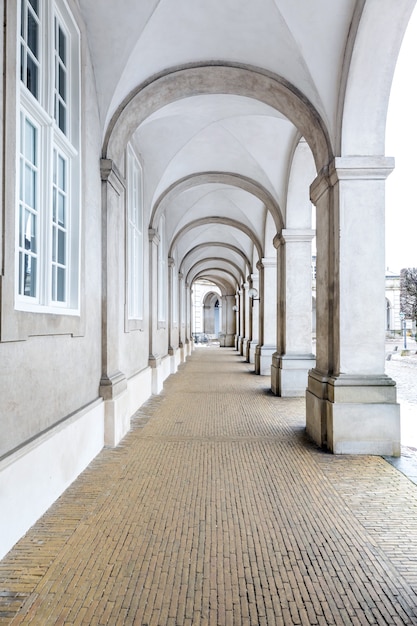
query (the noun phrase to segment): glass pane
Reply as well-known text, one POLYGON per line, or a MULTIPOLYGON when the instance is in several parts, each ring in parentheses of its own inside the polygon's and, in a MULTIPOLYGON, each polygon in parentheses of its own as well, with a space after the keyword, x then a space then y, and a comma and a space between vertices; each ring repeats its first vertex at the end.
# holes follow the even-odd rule
POLYGON ((62 102, 59 102, 58 107, 58 125, 61 131, 65 134, 66 132, 66 109, 62 102))
POLYGON ((27 57, 27 78, 26 83, 27 87, 32 94, 37 98, 38 96, 38 68, 36 64, 29 54, 27 57))
POLYGON ((25 27, 24 29, 25 23, 25 9, 24 0, 21 0, 21 29, 20 33, 22 38, 25 39, 25 27))
POLYGON ((24 64, 25 56, 25 49, 23 45, 21 45, 20 56, 20 79, 23 83, 25 80, 25 68, 24 64))
POLYGON ((24 246, 26 250, 30 250, 36 254, 37 249, 36 232, 36 219, 33 214, 26 210, 25 213, 24 238, 24 246))
POLYGON ((58 224, 61 226, 65 226, 65 198, 66 197, 59 193, 58 198, 58 224))
POLYGON ((52 266, 52 300, 55 301, 56 301, 56 268, 57 270, 56 266, 52 266))
POLYGON ((56 251, 56 228, 53 228, 52 233, 52 261, 55 262, 56 262, 57 258, 56 251))
POLYGON ((58 162, 58 187, 62 190, 66 190, 66 164, 65 159, 64 159, 60 156, 59 155, 58 162))
POLYGON ((65 302, 65 281, 66 273, 65 269, 61 268, 57 268, 58 275, 57 276, 57 301, 64 302, 65 302))
POLYGON ((58 263, 65 265, 65 251, 66 235, 64 231, 60 230, 58 232, 58 263))
POLYGON ((66 99, 66 70, 60 64, 58 72, 58 88, 59 94, 64 101, 65 103, 66 99))
POLYGON ((20 252, 19 255, 19 294, 23 295, 24 291, 23 285, 24 281, 24 274, 23 270, 24 266, 24 256, 22 252, 20 252))
POLYGON ((24 222, 23 218, 24 212, 23 208, 20 204, 19 211, 19 247, 22 248, 24 247, 24 222))
POLYGON ((19 191, 19 197, 20 201, 24 200, 23 183, 24 175, 23 177, 24 167, 24 162, 23 158, 20 158, 20 162, 19 191))
POLYGON ((32 52, 36 59, 38 59, 38 25, 36 21, 31 12, 28 12, 28 26, 27 43, 29 48, 32 52))
POLYGON ((25 129, 25 149, 24 154, 27 160, 32 163, 36 165, 36 129, 26 118, 25 129))
POLYGON ((60 27, 59 26, 58 37, 58 51, 59 57, 62 61, 65 66, 66 64, 66 37, 64 33, 60 27))
POLYGON ((24 175, 25 183, 25 197, 24 199, 26 204, 34 209, 35 201, 35 194, 34 187, 35 183, 34 172, 30 166, 26 165, 25 168, 25 177, 24 175))
POLYGON ((38 4, 38 0, 29 0, 30 4, 33 8, 36 14, 39 15, 38 4))
POLYGON ((56 206, 57 202, 56 198, 57 194, 57 192, 55 188, 53 188, 53 200, 52 204, 53 212, 52 218, 54 223, 56 223, 57 219, 57 208, 56 206))
POLYGON ((55 149, 54 148, 53 155, 53 183, 56 184, 57 180, 57 166, 56 162, 57 158, 57 153, 55 149))
POLYGON ((36 258, 25 255, 24 278, 24 294, 27 296, 36 297, 36 288, 37 266, 37 262, 36 258))

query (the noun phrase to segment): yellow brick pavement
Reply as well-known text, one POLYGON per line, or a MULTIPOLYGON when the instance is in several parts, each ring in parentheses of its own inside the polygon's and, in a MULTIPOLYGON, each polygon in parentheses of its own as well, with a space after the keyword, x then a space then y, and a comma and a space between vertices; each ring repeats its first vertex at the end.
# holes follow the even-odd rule
POLYGON ((268 390, 266 378, 255 376, 234 350, 200 347, 166 384, 163 394, 147 403, 133 420, 131 432, 116 449, 106 449, 0 563, 0 625, 36 625, 229 626, 417 624, 417 486, 380 457, 336 457, 320 451, 304 435, 304 400, 275 398, 268 390))

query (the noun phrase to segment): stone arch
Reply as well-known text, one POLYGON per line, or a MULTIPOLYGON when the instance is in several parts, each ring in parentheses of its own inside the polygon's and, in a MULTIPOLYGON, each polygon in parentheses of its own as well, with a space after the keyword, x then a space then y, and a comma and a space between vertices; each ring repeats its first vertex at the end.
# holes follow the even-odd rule
POLYGON ((221 296, 214 292, 209 292, 204 296, 203 303, 203 331, 208 335, 215 336, 217 337, 219 332, 220 326, 219 312, 221 296))
POLYGON ((253 195, 263 202, 265 206, 272 215, 277 231, 283 229, 283 218, 281 210, 276 201, 268 190, 267 190, 255 180, 249 178, 232 172, 222 172, 208 172, 194 173, 179 180, 172 185, 159 196, 153 205, 150 220, 150 228, 154 228, 153 224, 157 224, 160 215, 171 200, 190 188, 203 184, 211 183, 216 184, 220 183, 234 187, 237 187, 253 195))
MULTIPOLYGON (((214 257, 205 257, 194 264, 189 270, 186 276, 186 282, 188 282, 193 271, 200 265, 207 262, 220 263, 218 262, 224 263, 232 268, 236 271, 238 276, 243 283, 245 279, 243 272, 238 266, 238 265, 227 259, 214 257)), ((234 278, 235 282, 239 282, 237 277, 233 273, 232 271, 229 271, 230 275, 234 278)), ((217 269, 221 271, 227 271, 221 267, 217 267, 213 266, 212 268, 213 270, 217 269)))
POLYGON ((346 51, 342 76, 338 116, 339 120, 338 127, 340 134, 337 140, 337 151, 341 156, 358 155, 383 155, 385 151, 385 127, 390 91, 395 68, 403 37, 415 5, 415 0, 398 0, 393 3, 366 2, 361 0, 356 7, 346 51))
POLYGON ((199 244, 188 251, 183 258, 181 262, 179 271, 182 271, 183 266, 188 256, 201 249, 206 249, 212 247, 220 247, 228 249, 237 254, 241 257, 249 269, 250 272, 252 272, 252 265, 247 257, 242 250, 237 247, 230 244, 223 243, 219 242, 211 242, 209 243, 199 244))
POLYGON ((168 256, 172 256, 172 251, 180 238, 191 230, 201 225, 214 224, 214 223, 227 225, 235 228, 246 234, 253 243, 257 251, 259 259, 261 259, 263 255, 261 242, 247 226, 237 221, 231 219, 215 216, 211 217, 203 218, 190 222, 177 232, 173 238, 169 249, 168 256))
POLYGON ((288 118, 305 138, 312 151, 318 171, 332 160, 333 150, 326 125, 315 107, 298 89, 287 80, 273 73, 253 66, 211 61, 210 63, 193 63, 171 69, 151 77, 134 89, 120 105, 112 117, 105 133, 102 156, 120 162, 125 148, 130 138, 141 123, 155 111, 174 101, 197 95, 226 94, 244 96, 264 102, 288 118))

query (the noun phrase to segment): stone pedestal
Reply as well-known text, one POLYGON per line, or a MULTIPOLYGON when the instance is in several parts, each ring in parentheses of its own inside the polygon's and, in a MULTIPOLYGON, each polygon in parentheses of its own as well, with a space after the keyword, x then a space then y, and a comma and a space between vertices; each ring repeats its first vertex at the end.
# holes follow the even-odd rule
POLYGON ((352 454, 400 455, 400 420, 395 383, 384 374, 385 362, 385 317, 384 198, 385 179, 392 169, 393 161, 385 157, 349 157, 336 159, 327 172, 322 172, 312 185, 311 196, 317 207, 317 345, 316 366, 309 374, 306 402, 307 431, 318 444, 326 446, 334 453, 352 454))

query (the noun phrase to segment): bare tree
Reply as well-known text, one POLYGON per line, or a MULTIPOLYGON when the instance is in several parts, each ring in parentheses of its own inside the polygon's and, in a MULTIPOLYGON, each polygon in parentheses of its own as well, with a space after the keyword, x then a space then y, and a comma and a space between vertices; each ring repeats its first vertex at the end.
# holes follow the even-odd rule
POLYGON ((400 279, 400 300, 401 310, 405 315, 406 318, 411 319, 417 322, 417 268, 405 268, 401 270, 400 279))

